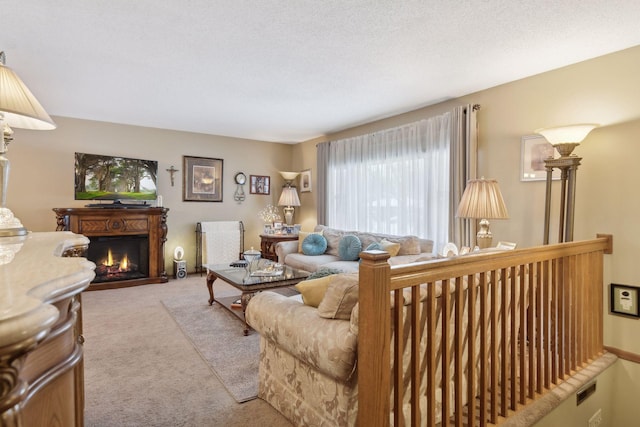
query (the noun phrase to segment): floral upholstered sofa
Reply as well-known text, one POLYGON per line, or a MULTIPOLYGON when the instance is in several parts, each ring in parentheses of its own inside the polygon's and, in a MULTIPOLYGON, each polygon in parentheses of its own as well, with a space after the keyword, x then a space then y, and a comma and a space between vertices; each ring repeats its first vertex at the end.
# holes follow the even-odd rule
POLYGON ((350 272, 358 272, 358 255, 360 251, 371 249, 379 249, 387 251, 392 255, 388 262, 392 265, 407 264, 420 259, 427 259, 433 255, 433 241, 415 236, 400 236, 375 233, 341 230, 327 227, 323 225, 317 225, 311 233, 300 232, 298 241, 287 241, 277 243, 275 250, 278 257, 278 261, 291 267, 311 272, 315 272, 321 268, 350 272), (326 248, 321 253, 304 250, 305 239, 311 234, 320 234, 326 242, 326 248), (350 238, 351 245, 344 244, 350 238))
MULTIPOLYGON (((266 291, 255 295, 249 303, 245 314, 248 322, 260 335, 259 397, 268 402, 296 426, 343 426, 355 424, 357 412, 357 379, 356 370, 357 348, 357 317, 352 323, 349 307, 343 306, 342 319, 325 318, 318 316, 318 308, 304 304, 300 299, 266 291)), ((345 280, 354 284, 357 292, 357 273, 345 274, 345 280)))
MULTIPOLYGON (((302 298, 290 297, 267 291, 255 295, 249 303, 245 314, 248 322, 260 335, 259 397, 266 401, 297 426, 353 426, 357 424, 358 410, 358 398, 357 365, 358 351, 359 273, 340 273, 301 282, 296 287, 301 293, 302 298)), ((405 419, 410 426, 410 364, 411 338, 410 329, 406 323, 401 330, 407 342, 403 356, 403 372, 405 388, 402 412, 405 419)), ((435 345, 435 351, 440 352, 442 337, 438 326, 435 336, 421 335, 420 346, 422 353, 428 345, 435 345)), ((408 312, 412 303, 412 293, 406 290, 403 294, 403 322, 411 322, 408 312)), ((435 287, 436 312, 441 314, 440 305, 442 286, 439 282, 435 287)), ((426 313, 427 295, 425 288, 420 288, 421 313, 426 313)), ((426 371, 422 371, 421 396, 426 396, 426 371)), ((420 400, 421 411, 426 411, 426 398, 420 400)), ((436 390, 436 402, 442 402, 441 390, 436 390)), ((441 420, 440 404, 436 408, 436 420, 441 420)), ((441 379, 442 367, 438 364, 436 375, 441 379)), ((393 342, 395 334, 392 327, 391 338, 393 342)), ((454 345, 449 336, 449 346, 454 345)), ((462 333, 467 333, 464 324, 462 333)), ((391 309, 395 311, 393 299, 391 309)), ((465 352, 463 363, 467 363, 465 352)), ((426 319, 420 319, 423 326, 426 319)))

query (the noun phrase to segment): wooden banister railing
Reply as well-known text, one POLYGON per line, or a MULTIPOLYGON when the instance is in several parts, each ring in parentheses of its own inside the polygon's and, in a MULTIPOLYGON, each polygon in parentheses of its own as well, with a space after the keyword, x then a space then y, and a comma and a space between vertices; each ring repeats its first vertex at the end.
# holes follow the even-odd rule
POLYGON ((611 253, 612 236, 600 236, 594 240, 566 243, 509 251, 490 252, 392 267, 387 262, 389 255, 385 252, 362 252, 360 274, 358 365, 359 426, 416 425, 494 425, 545 393, 603 353, 602 320, 603 253, 611 253))

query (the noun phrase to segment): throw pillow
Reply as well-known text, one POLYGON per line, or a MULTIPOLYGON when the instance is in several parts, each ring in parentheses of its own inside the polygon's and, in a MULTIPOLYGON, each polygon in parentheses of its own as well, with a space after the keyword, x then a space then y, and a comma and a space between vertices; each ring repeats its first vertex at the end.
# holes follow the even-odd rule
POLYGON ((367 251, 374 250, 384 250, 381 244, 377 242, 375 242, 368 245, 365 250, 367 251))
POLYGON ((340 240, 338 253, 341 260, 348 261, 355 261, 359 259, 359 254, 362 250, 362 246, 361 242, 357 236, 353 235, 345 235, 340 240))
POLYGON ((339 244, 340 240, 344 234, 343 232, 331 228, 323 227, 322 232, 323 236, 327 239, 328 245, 326 252, 328 254, 336 256, 339 256, 338 247, 339 249, 339 244))
POLYGON ((296 290, 298 290, 302 296, 303 302, 306 305, 314 307, 318 307, 325 295, 327 288, 333 279, 332 275, 309 280, 302 281, 295 285, 296 290))
POLYGON ((335 274, 339 274, 345 272, 342 270, 325 267, 320 267, 318 270, 310 274, 305 280, 309 280, 313 279, 327 276, 335 274))
POLYGON ((389 236, 385 239, 391 242, 400 244, 400 249, 397 255, 417 255, 421 253, 421 244, 420 239, 416 236, 389 236))
POLYGON ((303 254, 308 255, 314 256, 323 254, 326 250, 327 246, 327 241, 322 235, 318 234, 311 234, 304 238, 302 245, 302 250, 303 254))
POLYGON ((383 250, 389 253, 391 257, 393 257, 397 256, 400 250, 400 244, 389 241, 385 239, 381 240, 380 245, 381 246, 383 250))
POLYGON ((327 288, 324 297, 318 307, 318 315, 325 318, 349 320, 354 307, 358 302, 358 273, 343 274, 331 276, 333 279, 327 288))
POLYGON ((303 253, 302 248, 302 244, 304 240, 308 235, 313 234, 322 234, 322 231, 316 232, 306 232, 300 231, 298 234, 298 251, 299 253, 303 253))

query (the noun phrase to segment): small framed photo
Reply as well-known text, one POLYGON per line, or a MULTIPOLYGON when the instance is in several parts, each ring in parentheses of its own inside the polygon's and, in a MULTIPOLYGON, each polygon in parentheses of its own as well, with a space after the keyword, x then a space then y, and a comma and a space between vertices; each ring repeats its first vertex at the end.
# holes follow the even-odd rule
POLYGON ((637 318, 640 317, 640 311, 638 303, 640 288, 631 286, 611 283, 610 288, 610 312, 613 313, 637 318))
POLYGON ((300 176, 300 191, 303 192, 311 192, 311 185, 312 187, 311 178, 311 169, 309 169, 301 171, 300 176))
MULTIPOLYGON (((522 137, 521 148, 521 181, 535 181, 546 180, 546 172, 544 160, 553 157, 558 154, 554 147, 543 137, 539 135, 530 135, 522 137)), ((561 171, 555 168, 552 173, 552 179, 557 180, 561 178, 561 171)))
POLYGON ((263 233, 264 234, 273 234, 273 229, 271 224, 264 224, 263 233))
POLYGON ((266 176, 250 175, 250 194, 255 194, 270 195, 270 176, 266 176))
POLYGON ((183 201, 223 202, 223 196, 222 191, 223 187, 223 159, 187 156, 183 156, 183 201))
POLYGON ((280 233, 282 231, 283 225, 281 222, 274 222, 273 227, 276 233, 280 233))
POLYGON ((284 224, 282 229, 284 234, 293 234, 294 226, 285 225, 284 224))

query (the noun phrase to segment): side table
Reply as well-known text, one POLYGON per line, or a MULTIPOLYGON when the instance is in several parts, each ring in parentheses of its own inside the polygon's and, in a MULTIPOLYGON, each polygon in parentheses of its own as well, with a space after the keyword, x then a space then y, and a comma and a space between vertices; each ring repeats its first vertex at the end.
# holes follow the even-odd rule
POLYGON ((278 262, 277 254, 275 252, 275 247, 278 242, 287 241, 291 241, 298 240, 298 234, 260 234, 261 242, 261 257, 267 259, 278 262))

